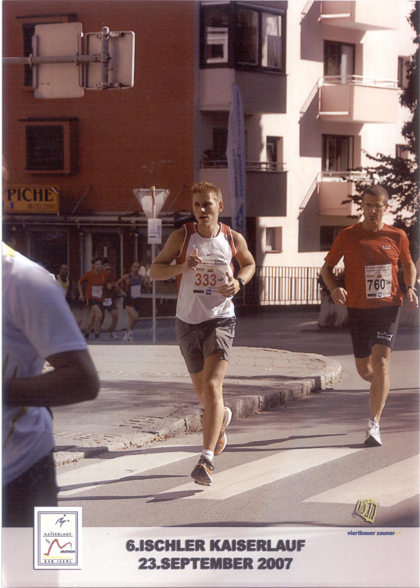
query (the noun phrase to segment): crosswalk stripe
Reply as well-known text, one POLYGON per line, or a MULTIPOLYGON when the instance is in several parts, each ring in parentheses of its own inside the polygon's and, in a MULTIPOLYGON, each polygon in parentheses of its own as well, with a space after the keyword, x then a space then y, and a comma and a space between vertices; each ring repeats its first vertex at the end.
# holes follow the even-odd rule
POLYGON ((358 500, 369 498, 387 507, 393 506, 398 503, 419 494, 419 455, 417 455, 381 469, 342 485, 306 499, 303 502, 311 502, 356 504, 358 500))
POLYGON ((200 451, 200 447, 193 447, 189 446, 187 451, 182 451, 183 446, 166 446, 160 450, 102 460, 94 464, 62 473, 57 476, 57 482, 59 486, 65 488, 59 493, 59 497, 74 495, 91 489, 113 481, 132 476, 191 457, 200 451), (64 489, 69 486, 77 486, 77 488, 64 489))
POLYGON ((282 451, 270 456, 226 470, 213 476, 213 482, 211 487, 204 487, 192 482, 155 495, 155 500, 165 500, 165 494, 168 499, 178 494, 179 498, 190 499, 200 499, 223 500, 301 472, 360 451, 360 449, 327 447, 323 448, 311 448, 288 450, 282 451))

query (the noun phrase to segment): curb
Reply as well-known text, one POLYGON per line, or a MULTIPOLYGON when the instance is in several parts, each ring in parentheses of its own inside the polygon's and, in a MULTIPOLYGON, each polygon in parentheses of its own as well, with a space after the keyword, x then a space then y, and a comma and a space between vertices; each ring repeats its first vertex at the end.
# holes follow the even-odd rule
MULTIPOLYGON (((164 419, 158 431, 150 431, 122 436, 104 436, 101 443, 90 446, 70 446, 64 451, 58 451, 54 453, 55 466, 59 466, 77 462, 83 459, 100 457, 104 453, 120 451, 142 447, 151 442, 164 440, 179 434, 202 431, 202 409, 180 409, 176 417, 164 419)), ((278 406, 285 405, 316 393, 320 393, 340 380, 342 371, 341 365, 333 360, 328 360, 326 373, 310 378, 282 382, 277 389, 264 393, 231 398, 225 398, 225 403, 232 411, 232 421, 250 417, 257 412, 272 410, 278 406)))

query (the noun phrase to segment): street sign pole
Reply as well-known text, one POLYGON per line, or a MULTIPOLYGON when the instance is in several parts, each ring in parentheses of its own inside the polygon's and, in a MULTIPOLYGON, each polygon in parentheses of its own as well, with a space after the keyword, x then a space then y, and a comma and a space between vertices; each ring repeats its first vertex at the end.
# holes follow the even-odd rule
MULTIPOLYGON (((154 345, 156 342, 156 283, 154 279, 152 282, 152 341, 154 345)), ((155 211, 156 209, 155 186, 151 186, 152 196, 152 218, 155 219, 156 217, 155 211)), ((152 246, 152 263, 154 260, 156 255, 155 252, 155 244, 153 241, 152 246)))
MULTIPOLYGON (((156 244, 162 244, 162 220, 158 218, 161 210, 171 190, 157 189, 153 185, 150 189, 143 188, 141 189, 134 189, 133 192, 140 203, 148 220, 148 226, 147 230, 148 236, 148 244, 152 244, 152 261, 154 261, 156 254, 156 244)), ((152 328, 153 344, 156 344, 156 285, 154 280, 152 280, 152 328)))
POLYGON ((131 31, 110 31, 109 27, 103 26, 100 32, 85 34, 85 52, 83 53, 82 41, 83 35, 82 24, 77 22, 69 23, 53 23, 36 25, 32 41, 32 54, 26 57, 2 57, 2 65, 30 65, 33 72, 33 85, 35 98, 74 98, 83 97, 85 89, 104 90, 133 88, 134 82, 135 33, 131 31))

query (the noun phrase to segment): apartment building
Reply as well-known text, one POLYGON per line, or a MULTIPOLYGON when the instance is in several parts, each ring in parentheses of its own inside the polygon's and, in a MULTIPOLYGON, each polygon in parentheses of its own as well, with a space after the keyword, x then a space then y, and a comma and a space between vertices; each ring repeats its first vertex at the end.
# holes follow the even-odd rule
POLYGON ((23 0, 19 2, 3 1, 3 55, 26 55, 35 22, 80 21, 85 32, 99 30, 104 23, 113 30, 133 30, 136 36, 134 87, 128 90, 86 91, 82 99, 42 100, 34 98, 29 68, 4 67, 3 105, 4 152, 9 166, 10 184, 16 187, 58 187, 61 206, 56 214, 6 212, 6 233, 13 236, 20 250, 49 264, 68 260, 76 268, 87 268, 92 254, 112 256, 115 268, 126 268, 134 257, 147 258, 146 220, 139 204, 133 200, 133 189, 154 185, 172 191, 161 212, 165 236, 189 216, 189 188, 194 181, 207 180, 221 186, 225 199, 224 221, 230 222, 231 206, 226 151, 232 82, 239 86, 243 100, 246 150, 247 238, 260 268, 319 268, 338 230, 357 221, 358 209, 343 202, 353 190, 351 169, 370 164, 366 154, 404 154, 403 123, 410 114, 398 104, 406 60, 414 53, 414 33, 406 19, 414 6, 410 0, 364 0, 220 2, 117 0, 23 0), (44 168, 50 163, 37 160, 53 127, 63 127, 65 152, 60 170, 44 168), (34 127, 48 127, 46 134, 34 127))
MULTIPOLYGON (((341 204, 355 188, 346 179, 357 175, 348 170, 371 164, 366 155, 380 152, 392 156, 402 151, 404 143, 400 130, 409 113, 399 105, 400 88, 404 81, 404 62, 414 51, 413 39, 414 33, 405 19, 414 6, 411 2, 331 1, 323 2, 302 2, 202 3, 201 50, 199 100, 202 148, 209 148, 213 139, 213 151, 221 153, 220 143, 227 128, 230 83, 234 81, 241 87, 244 104, 247 151, 247 200, 249 223, 254 225, 257 266, 320 266, 338 230, 355 222, 350 216, 360 214, 354 204, 341 204), (216 38, 219 38, 218 53, 214 58, 216 38)), ((205 161, 198 177, 213 180, 229 192, 228 175, 223 161, 215 170, 212 163, 205 161)))

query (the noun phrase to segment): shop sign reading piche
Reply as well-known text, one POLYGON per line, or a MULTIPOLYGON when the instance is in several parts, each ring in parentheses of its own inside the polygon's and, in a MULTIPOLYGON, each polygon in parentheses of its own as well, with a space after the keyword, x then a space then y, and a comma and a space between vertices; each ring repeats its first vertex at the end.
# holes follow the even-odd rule
POLYGON ((46 213, 59 214, 59 188, 56 186, 45 186, 5 186, 3 190, 3 212, 10 213, 23 213, 27 214, 36 213, 46 213))

